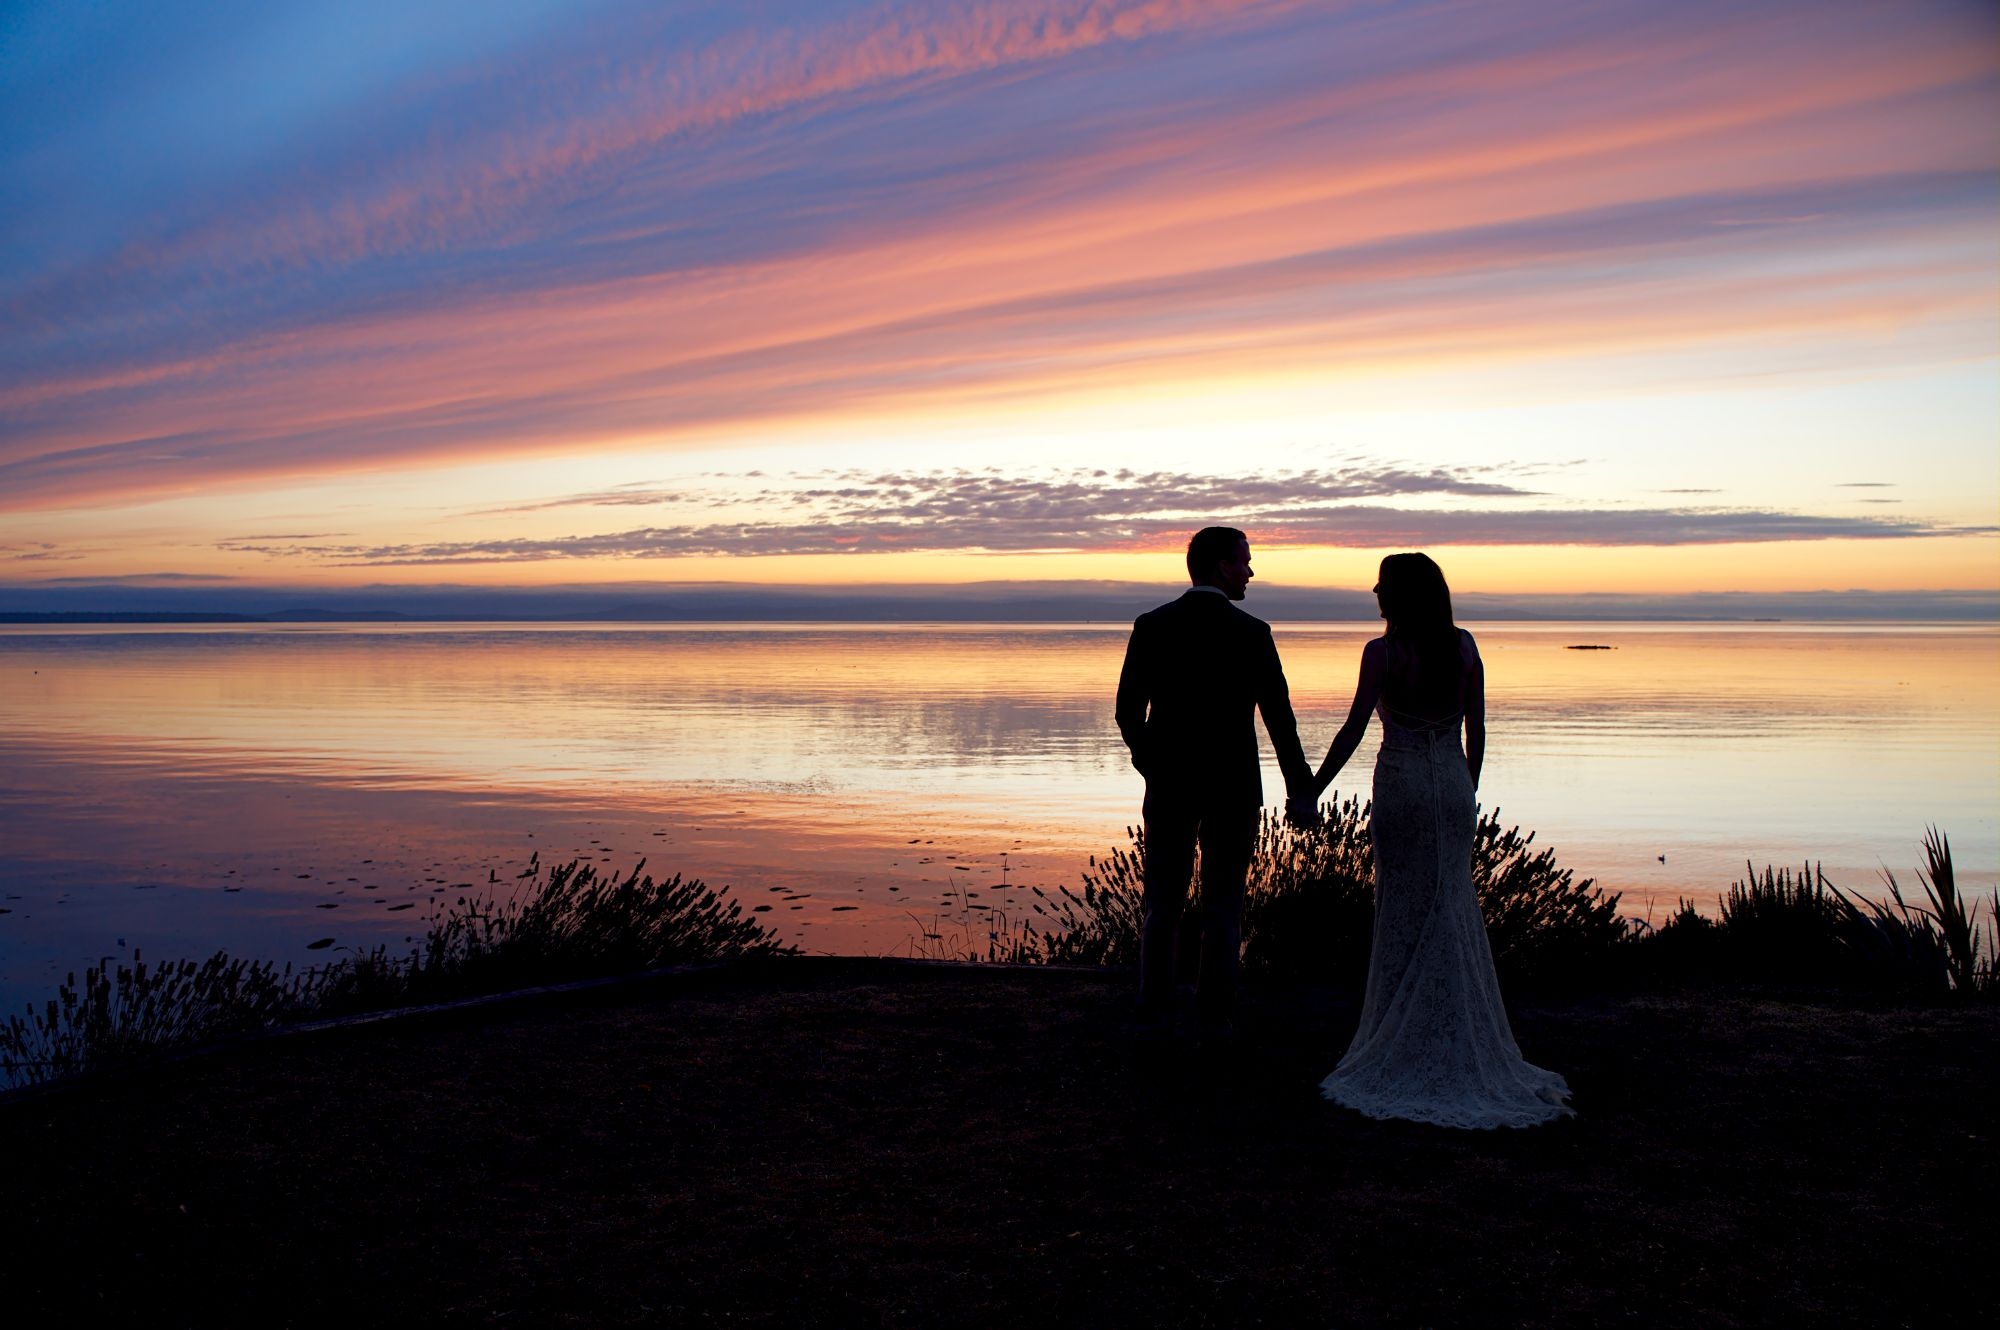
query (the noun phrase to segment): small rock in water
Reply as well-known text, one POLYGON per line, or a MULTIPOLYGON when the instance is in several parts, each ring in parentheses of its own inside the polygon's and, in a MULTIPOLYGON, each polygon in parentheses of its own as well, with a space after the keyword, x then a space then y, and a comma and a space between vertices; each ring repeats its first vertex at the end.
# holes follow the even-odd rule
POLYGON ((333 945, 334 939, 330 937, 326 937, 307 944, 307 950, 318 950, 325 949, 333 945))
POLYGON ((338 903, 320 903, 315 907, 324 910, 339 908, 338 903))

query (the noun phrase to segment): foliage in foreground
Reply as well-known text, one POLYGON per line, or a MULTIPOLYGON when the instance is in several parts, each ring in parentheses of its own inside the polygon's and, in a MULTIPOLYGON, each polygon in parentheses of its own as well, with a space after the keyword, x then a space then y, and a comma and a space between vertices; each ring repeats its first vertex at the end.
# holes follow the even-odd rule
MULTIPOLYGON (((1358 985, 1365 975, 1373 922, 1373 852, 1368 833, 1369 806, 1351 798, 1324 806, 1319 826, 1301 829, 1268 810, 1261 823, 1246 885, 1243 928, 1245 972, 1279 980, 1358 985)), ((1618 897, 1556 865, 1553 850, 1533 848, 1533 834, 1501 827, 1497 808, 1478 819, 1471 872, 1502 978, 1516 983, 1567 984, 1589 980, 1609 966, 1629 927, 1617 916, 1618 897)), ((1011 936, 995 958, 1026 962, 1117 965, 1137 963, 1145 832, 1129 827, 1130 846, 1092 860, 1080 891, 1035 892, 1038 922, 1030 921, 1011 936)), ((1182 948, 1192 957, 1195 929, 1183 927, 1182 948)), ((1197 863, 1189 918, 1200 900, 1200 869, 1197 863)))
POLYGON ((1887 901, 1858 898, 1831 883, 1817 864, 1802 865, 1798 872, 1767 867, 1760 877, 1752 868, 1719 899, 1717 917, 1704 916, 1685 900, 1665 925, 1639 943, 1643 969, 1671 977, 1708 977, 1743 982, 1842 987, 1913 999, 1969 998, 2000 999, 2000 889, 1988 903, 1984 926, 1980 920, 1981 905, 1958 891, 1949 838, 1931 827, 1923 839, 1925 866, 1917 871, 1928 904, 1907 901, 1893 872, 1883 872, 1887 901))
MULTIPOLYGON (((1617 915, 1618 897, 1558 866, 1552 850, 1533 848, 1534 834, 1501 827, 1496 809, 1477 822, 1472 873, 1500 977, 1506 987, 1575 989, 1614 983, 1702 980, 1854 990, 1907 999, 2000 998, 2000 890, 1985 909, 1958 891, 1948 838, 1932 828, 1924 837, 1923 904, 1907 901, 1893 873, 1885 873, 1885 902, 1841 891, 1812 864, 1797 872, 1768 868, 1732 885, 1711 918, 1686 903, 1658 930, 1617 915)), ((1353 799, 1324 807, 1321 826, 1302 830, 1267 812, 1247 877, 1242 960, 1247 973, 1280 981, 1358 986, 1365 978, 1373 919, 1373 861, 1366 806, 1353 799)), ((1080 889, 1034 890, 1033 918, 989 935, 988 959, 1050 964, 1133 965, 1138 961, 1145 832, 1128 827, 1130 845, 1093 860, 1080 889)), ((1188 918, 1179 939, 1188 978, 1198 940, 1199 866, 1188 918)))
POLYGON ((56 997, 0 1025, 0 1085, 41 1083, 76 1073, 121 1065, 230 1037, 312 1019, 690 963, 780 954, 790 950, 730 900, 696 880, 642 876, 643 861, 621 880, 575 860, 542 872, 537 858, 516 894, 503 902, 465 895, 432 920, 421 948, 399 958, 381 947, 306 970, 233 958, 220 951, 203 963, 184 959, 150 965, 136 950, 131 964, 98 963, 67 977, 56 997))

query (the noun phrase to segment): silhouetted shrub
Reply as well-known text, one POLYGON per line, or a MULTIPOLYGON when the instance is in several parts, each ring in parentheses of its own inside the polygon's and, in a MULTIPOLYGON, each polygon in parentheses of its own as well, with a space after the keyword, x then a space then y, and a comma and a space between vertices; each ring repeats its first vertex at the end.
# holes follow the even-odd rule
POLYGON ((1246 884, 1243 960, 1246 974, 1280 982, 1321 983, 1357 986, 1365 980, 1374 916, 1374 851, 1367 832, 1368 807, 1352 797, 1323 807, 1321 824, 1311 828, 1296 827, 1274 812, 1263 817, 1246 884))
POLYGON ((1630 927, 1617 913, 1620 894, 1603 892, 1592 879, 1575 880, 1572 871, 1557 866, 1553 849, 1533 849, 1534 832, 1523 837, 1516 826, 1501 831, 1498 808, 1481 816, 1475 830, 1472 872, 1497 969, 1504 985, 1571 987, 1603 981, 1615 965, 1618 948, 1630 935, 1630 927))
POLYGON ((0 1026, 0 1075, 8 1085, 43 1083, 87 1069, 109 1068, 312 1014, 320 981, 318 973, 235 959, 220 951, 205 961, 174 960, 150 966, 136 949, 130 965, 102 962, 86 967, 81 985, 70 973, 55 997, 0 1026))
POLYGON ((205 962, 178 960, 151 967, 135 951, 132 965, 87 967, 80 985, 72 972, 52 999, 0 1025, 0 1084, 33 1084, 149 1058, 235 1035, 340 1014, 688 963, 781 954, 793 950, 700 881, 642 876, 643 862, 621 881, 576 860, 542 873, 536 857, 520 895, 502 902, 463 896, 431 923, 421 949, 399 958, 380 947, 301 972, 217 953, 205 962))
MULTIPOLYGON (((1893 873, 1883 872, 1888 900, 1873 900, 1850 894, 1829 881, 1816 863, 1797 870, 1766 868, 1760 877, 1752 868, 1718 900, 1718 918, 1703 917, 1685 901, 1669 923, 1640 940, 1633 955, 1638 968, 1651 978, 1670 981, 1704 979, 1739 983, 1838 988, 1908 999, 2000 996, 1994 952, 2000 949, 2000 930, 1991 917, 1981 930, 1978 903, 1969 903, 1957 890, 1948 840, 1932 828, 1924 839, 1926 867, 1919 872, 1930 907, 1907 902, 1893 873)), ((1993 912, 2000 915, 1999 892, 1993 912)))
POLYGON ((1838 898, 1815 865, 1804 865, 1795 876, 1790 870, 1767 867, 1761 880, 1747 864, 1747 880, 1733 883, 1721 901, 1719 922, 1725 968, 1733 978, 1753 978, 1782 983, 1833 984, 1852 977, 1851 959, 1839 936, 1844 914, 1838 898))
POLYGON ((594 866, 574 861, 556 867, 525 896, 499 902, 475 896, 461 897, 429 929, 412 974, 412 986, 427 992, 484 991, 640 971, 668 965, 779 954, 788 950, 733 902, 696 880, 642 876, 643 860, 623 879, 599 875, 594 866))
MULTIPOLYGON (((1320 825, 1301 829, 1269 809, 1261 821, 1246 884, 1242 955, 1247 972, 1270 980, 1359 986, 1365 978, 1373 921, 1373 852, 1368 833, 1369 807, 1352 798, 1323 806, 1320 825)), ((1502 979, 1542 985, 1583 981, 1604 973, 1627 929, 1615 912, 1618 898, 1556 866, 1552 850, 1535 850, 1517 828, 1501 829, 1497 809, 1479 818, 1471 869, 1502 979)), ((1092 860, 1081 892, 1036 893, 1039 922, 1025 929, 1005 958, 1046 963, 1137 964, 1143 878, 1144 830, 1128 827, 1131 846, 1092 860)), ((1184 962, 1191 964, 1200 890, 1199 855, 1181 949, 1184 962)))

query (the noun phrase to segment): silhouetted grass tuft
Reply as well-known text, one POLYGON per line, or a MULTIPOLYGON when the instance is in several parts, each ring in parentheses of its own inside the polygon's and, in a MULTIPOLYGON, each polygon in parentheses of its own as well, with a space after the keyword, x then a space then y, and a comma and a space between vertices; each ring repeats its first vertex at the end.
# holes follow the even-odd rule
POLYGON ((1121 966, 1138 964, 1144 829, 1127 827, 1132 847, 1113 849, 1102 860, 1092 855, 1078 892, 1059 885, 1052 894, 1032 886, 1032 913, 1044 922, 1023 919, 1002 959, 1019 963, 1121 966))
POLYGON ((604 876, 579 860, 555 867, 543 877, 537 856, 515 896, 499 901, 466 896, 432 921, 421 948, 401 958, 380 947, 303 971, 216 954, 204 963, 181 960, 150 967, 135 951, 132 965, 87 967, 81 985, 71 973, 55 997, 0 1026, 0 1085, 42 1083, 87 1070, 110 1068, 236 1035, 336 1015, 698 962, 783 954, 793 950, 743 913, 740 905, 696 880, 642 876, 643 861, 622 879, 604 876))
POLYGON ((1707 919, 1684 900, 1674 918, 1640 942, 1640 966, 1654 977, 1856 989, 1907 999, 2000 997, 1994 952, 2000 948, 2000 930, 1991 915, 1982 931, 1978 907, 1958 892, 1948 839, 1932 827, 1923 840, 1926 867, 1919 870, 1929 908, 1907 901, 1893 872, 1883 871, 1887 900, 1860 898, 1831 883, 1817 864, 1805 864, 1797 871, 1767 867, 1760 877, 1752 868, 1718 900, 1719 917, 1707 919))
POLYGON ((318 973, 231 958, 220 951, 205 961, 176 960, 150 966, 136 949, 130 965, 102 961, 86 968, 81 985, 71 972, 55 997, 0 1026, 0 1072, 6 1083, 41 1083, 88 1069, 109 1068, 312 1014, 319 985, 318 973))
POLYGON ((762 925, 744 916, 741 905, 679 874, 661 881, 643 875, 643 860, 624 879, 600 875, 594 866, 576 860, 556 867, 530 891, 506 902, 463 895, 430 927, 412 977, 415 985, 430 992, 499 991, 513 987, 640 971, 673 964, 779 954, 786 951, 762 925))

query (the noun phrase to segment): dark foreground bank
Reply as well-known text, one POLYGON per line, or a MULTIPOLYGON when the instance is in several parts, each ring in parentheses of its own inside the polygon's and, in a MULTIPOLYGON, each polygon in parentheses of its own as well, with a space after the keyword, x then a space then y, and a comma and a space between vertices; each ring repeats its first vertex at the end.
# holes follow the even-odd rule
POLYGON ((1991 1127, 2000 1079, 2000 1009, 1887 1008, 1731 994, 1604 999, 1522 1009, 1516 1031, 1528 1057, 1568 1075, 1581 1118, 1528 1133, 1472 1134, 1368 1121, 1322 1103, 1315 1090, 1357 1020, 1352 1001, 1330 994, 1251 994, 1240 1048, 1214 1057, 1140 1052, 1125 1029, 1126 979, 1114 973, 792 960, 259 1044, 1 1105, 0 1304, 10 1325, 64 1324, 75 1313, 128 1313, 152 1325, 371 1323, 1089 1326, 1428 1324, 1917 1325, 1995 1303, 1983 1266, 1999 1169, 1991 1127))

